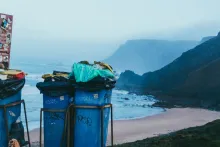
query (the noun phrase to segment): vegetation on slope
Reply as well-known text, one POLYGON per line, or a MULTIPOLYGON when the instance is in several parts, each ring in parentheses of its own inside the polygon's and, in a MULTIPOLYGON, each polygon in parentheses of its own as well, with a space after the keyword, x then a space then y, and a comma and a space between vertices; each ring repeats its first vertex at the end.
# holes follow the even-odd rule
POLYGON ((170 134, 152 138, 142 140, 131 143, 121 144, 123 145, 118 145, 115 147, 220 147, 220 120, 216 120, 203 126, 190 128, 186 129, 176 132, 170 134))

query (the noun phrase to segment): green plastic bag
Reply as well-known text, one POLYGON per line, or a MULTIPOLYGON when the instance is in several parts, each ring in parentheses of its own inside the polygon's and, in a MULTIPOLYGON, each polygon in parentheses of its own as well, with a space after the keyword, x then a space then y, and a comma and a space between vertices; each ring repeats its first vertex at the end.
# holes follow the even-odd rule
POLYGON ((91 65, 88 65, 79 63, 75 63, 72 68, 72 73, 69 75, 72 76, 74 74, 76 81, 77 82, 87 82, 98 76, 109 78, 113 78, 115 77, 114 72, 113 74, 110 70, 106 69, 101 69, 91 65))

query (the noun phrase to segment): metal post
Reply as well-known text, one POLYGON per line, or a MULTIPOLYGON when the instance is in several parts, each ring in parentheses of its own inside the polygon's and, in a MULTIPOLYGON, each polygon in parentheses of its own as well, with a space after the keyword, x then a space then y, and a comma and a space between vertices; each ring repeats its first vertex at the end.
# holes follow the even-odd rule
POLYGON ((111 110, 111 143, 112 147, 113 147, 113 108, 112 103, 110 108, 111 110))
POLYGON ((27 116, 26 112, 26 108, 25 101, 22 101, 25 115, 26 129, 27 129, 28 141, 29 147, 31 147, 30 139, 28 125, 27 116))
POLYGON ((103 136, 104 132, 104 128, 103 130, 104 126, 104 117, 103 119, 104 116, 103 115, 104 107, 101 107, 101 147, 104 147, 104 134, 103 136))
POLYGON ((42 113, 43 109, 41 107, 40 114, 40 147, 42 147, 42 113))
POLYGON ((5 105, 3 109, 4 109, 4 115, 5 123, 5 127, 7 136, 7 140, 9 143, 9 136, 8 123, 7 111, 7 107, 5 105))
POLYGON ((74 147, 75 132, 76 117, 76 110, 73 104, 71 108, 70 121, 70 135, 71 137, 69 141, 70 141, 70 146, 73 147, 74 147))
POLYGON ((67 128, 63 128, 66 129, 67 133, 67 147, 70 147, 70 140, 69 142, 70 138, 70 130, 68 129, 70 126, 70 119, 71 105, 67 111, 66 110, 67 116, 68 117, 64 120, 67 120, 66 124, 67 122, 67 128))

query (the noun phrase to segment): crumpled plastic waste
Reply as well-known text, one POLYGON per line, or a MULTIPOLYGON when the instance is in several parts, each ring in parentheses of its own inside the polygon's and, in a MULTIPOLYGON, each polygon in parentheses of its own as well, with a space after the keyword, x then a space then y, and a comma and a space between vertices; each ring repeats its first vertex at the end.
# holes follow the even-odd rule
POLYGON ((15 70, 11 69, 9 70, 0 70, 0 79, 4 80, 9 79, 19 79, 17 80, 25 78, 25 75, 28 75, 20 70, 15 70))
POLYGON ((95 64, 91 65, 80 63, 74 63, 72 69, 72 73, 71 71, 70 76, 73 76, 74 74, 76 82, 87 82, 95 78, 96 77, 100 76, 104 78, 114 78, 115 76, 111 67, 110 66, 108 67, 105 66, 103 62, 103 64, 95 64))
POLYGON ((110 70, 112 72, 113 72, 113 68, 109 65, 105 63, 101 62, 94 61, 94 64, 98 65, 97 64, 101 66, 102 68, 110 70))

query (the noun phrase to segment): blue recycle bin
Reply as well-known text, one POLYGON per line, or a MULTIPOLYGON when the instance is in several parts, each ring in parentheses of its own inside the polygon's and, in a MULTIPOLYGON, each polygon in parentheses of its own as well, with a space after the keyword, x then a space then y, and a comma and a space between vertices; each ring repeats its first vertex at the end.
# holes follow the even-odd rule
POLYGON ((44 82, 38 82, 36 86, 40 91, 43 95, 43 107, 44 109, 48 109, 50 110, 48 111, 43 111, 44 139, 44 147, 60 147, 61 143, 63 147, 67 146, 66 145, 66 138, 63 138, 63 135, 66 135, 64 130, 66 118, 66 112, 65 112, 68 107, 70 103, 71 91, 73 91, 70 83, 65 80, 65 78, 58 77, 57 76, 55 81, 53 81, 51 77, 44 79, 44 82), (49 111, 52 110, 64 110, 64 112, 55 112, 49 111))
MULTIPOLYGON (((64 112, 44 112, 43 123, 44 121, 44 146, 47 147, 60 147, 61 142, 64 129, 65 117, 66 113, 64 112)), ((43 95, 43 108, 54 109, 65 109, 68 107, 69 103, 69 96, 66 94, 62 96, 54 97, 48 96, 44 94, 43 95)), ((66 140, 65 142, 62 143, 66 143, 66 140)))
MULTIPOLYGON (((93 109, 77 108, 75 113, 76 117, 74 129, 74 147, 101 147, 101 110, 99 109, 93 109)), ((107 90, 105 89, 92 92, 87 91, 80 89, 76 89, 75 92, 75 97, 73 101, 74 105, 81 105, 102 106, 102 105, 111 103, 111 99, 112 91, 111 89, 107 90)), ((104 138, 104 146, 106 146, 107 137, 108 133, 108 126, 109 120, 110 108, 105 108, 103 113, 104 117, 104 134, 103 132, 104 138)))
MULTIPOLYGON (((11 128, 12 123, 13 123, 20 117, 21 111, 21 105, 15 105, 17 106, 9 107, 7 109, 7 115, 6 115, 8 119, 8 130, 12 129, 11 128)), ((8 147, 7 133, 6 132, 4 116, 4 110, 2 109, 0 109, 0 118, 1 116, 0 121, 0 147, 8 147)), ((18 101, 22 100, 21 99, 21 90, 19 91, 14 95, 13 95, 1 100, 0 98, 0 105, 4 105, 8 104, 18 101)))

